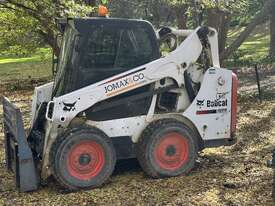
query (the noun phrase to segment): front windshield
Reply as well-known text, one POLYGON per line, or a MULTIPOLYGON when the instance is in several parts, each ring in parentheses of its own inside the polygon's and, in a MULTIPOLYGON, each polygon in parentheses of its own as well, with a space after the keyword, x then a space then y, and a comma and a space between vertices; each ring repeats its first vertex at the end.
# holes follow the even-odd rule
POLYGON ((114 68, 115 69, 130 69, 146 63, 151 61, 153 50, 150 38, 149 37, 148 32, 146 32, 144 28, 140 27, 130 28, 114 28, 111 26, 101 26, 101 27, 93 31, 88 35, 86 36, 85 43, 85 53, 83 53, 82 62, 82 67, 86 69, 90 69, 95 68, 100 70, 105 69, 109 70, 114 68))

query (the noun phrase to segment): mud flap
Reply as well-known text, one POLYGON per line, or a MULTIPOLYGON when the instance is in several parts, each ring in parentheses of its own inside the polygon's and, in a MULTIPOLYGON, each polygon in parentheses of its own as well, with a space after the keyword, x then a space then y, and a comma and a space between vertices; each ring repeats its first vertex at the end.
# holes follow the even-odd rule
POLYGON ((37 173, 32 152, 27 141, 25 133, 23 124, 22 115, 19 109, 10 102, 7 98, 3 97, 3 109, 4 115, 3 119, 4 127, 5 149, 7 169, 15 174, 15 178, 16 186, 20 192, 27 192, 36 190, 38 188, 39 182, 37 173))

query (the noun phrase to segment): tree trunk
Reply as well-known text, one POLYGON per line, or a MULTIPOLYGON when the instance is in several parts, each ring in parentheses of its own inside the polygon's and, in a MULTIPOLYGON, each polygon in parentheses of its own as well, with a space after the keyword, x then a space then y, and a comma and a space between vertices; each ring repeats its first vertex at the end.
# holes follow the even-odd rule
POLYGON ((46 43, 52 48, 55 55, 58 56, 59 56, 60 50, 60 49, 58 45, 57 40, 53 32, 49 31, 48 33, 45 33, 41 31, 40 34, 46 43))
POLYGON ((187 20, 186 7, 184 6, 179 6, 181 7, 176 7, 174 8, 176 17, 177 19, 177 24, 179 29, 186 29, 187 27, 187 20))
POLYGON ((219 40, 219 52, 220 54, 224 52, 226 45, 228 34, 228 32, 230 24, 231 16, 229 15, 225 15, 224 17, 223 15, 223 19, 222 23, 223 22, 221 26, 219 40))
POLYGON ((208 9, 207 14, 207 20, 208 26, 212 27, 216 29, 219 35, 218 34, 219 42, 219 53, 221 53, 224 51, 226 44, 227 36, 228 28, 229 30, 230 17, 228 13, 217 8, 211 8, 213 9, 208 9))
POLYGON ((153 2, 155 3, 151 5, 154 5, 155 9, 152 10, 152 14, 154 25, 157 27, 155 28, 159 28, 161 25, 161 16, 160 12, 161 2, 158 0, 153 2))
POLYGON ((275 58, 275 1, 273 0, 270 8, 270 52, 269 52, 271 57, 274 58, 275 58))
POLYGON ((232 53, 236 51, 247 38, 257 25, 258 25, 266 21, 267 20, 267 16, 269 12, 269 9, 271 5, 271 2, 275 0, 267 0, 265 4, 261 11, 257 14, 255 16, 247 26, 245 29, 229 47, 225 49, 225 51, 220 55, 221 60, 223 60, 229 57, 232 53))
POLYGON ((192 0, 192 2, 189 2, 191 7, 192 7, 193 15, 193 27, 196 28, 202 25, 200 24, 202 23, 201 20, 202 20, 201 15, 202 14, 199 10, 203 8, 199 5, 201 4, 196 1, 196 0, 192 0))

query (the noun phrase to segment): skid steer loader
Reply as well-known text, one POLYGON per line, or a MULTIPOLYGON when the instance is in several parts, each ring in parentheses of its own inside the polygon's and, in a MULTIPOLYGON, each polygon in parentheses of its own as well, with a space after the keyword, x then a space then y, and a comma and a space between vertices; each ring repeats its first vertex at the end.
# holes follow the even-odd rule
POLYGON ((20 111, 5 97, 3 98, 6 159, 8 169, 15 173, 16 183, 21 192, 37 190, 41 181, 53 175, 61 185, 70 190, 75 190, 99 187, 108 180, 114 169, 117 160, 137 158, 145 173, 154 178, 171 177, 188 173, 193 168, 199 151, 207 147, 214 147, 233 144, 237 141, 235 137, 237 105, 237 77, 229 70, 220 68, 218 49, 217 33, 213 28, 199 27, 194 30, 178 30, 166 27, 156 32, 148 21, 108 18, 75 18, 60 22, 60 31, 64 34, 54 82, 35 88, 32 105, 32 113, 31 128, 26 138, 20 111), (165 56, 161 57, 159 42, 165 42, 173 48, 178 36, 186 39, 165 56))

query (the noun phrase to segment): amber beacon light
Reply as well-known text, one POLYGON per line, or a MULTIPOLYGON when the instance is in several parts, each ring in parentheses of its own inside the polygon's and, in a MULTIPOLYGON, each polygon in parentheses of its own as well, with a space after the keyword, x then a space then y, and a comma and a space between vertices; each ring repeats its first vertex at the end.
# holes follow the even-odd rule
POLYGON ((98 11, 98 15, 101 17, 106 17, 108 13, 108 10, 106 6, 100 5, 99 4, 98 11))

